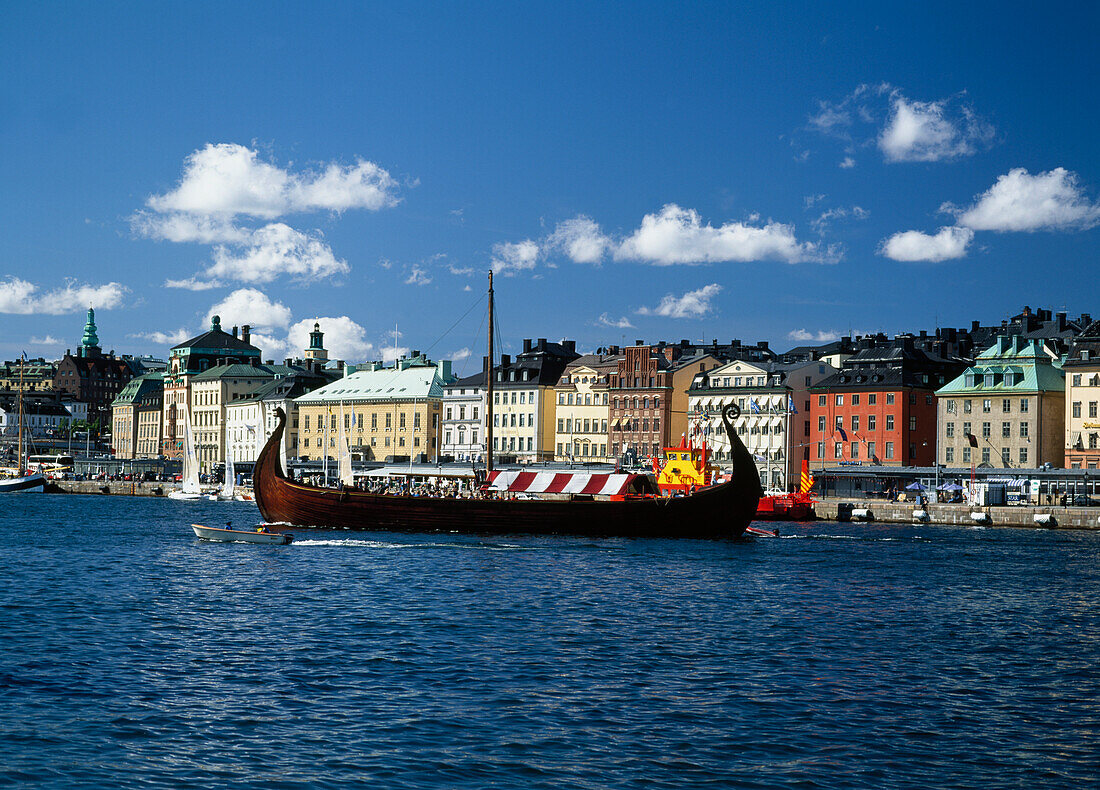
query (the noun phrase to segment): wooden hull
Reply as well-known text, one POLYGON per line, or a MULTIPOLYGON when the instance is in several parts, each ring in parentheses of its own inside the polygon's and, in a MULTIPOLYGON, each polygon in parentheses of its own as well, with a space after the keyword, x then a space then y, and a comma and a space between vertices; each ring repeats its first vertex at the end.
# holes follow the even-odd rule
POLYGON ((564 534, 598 536, 686 538, 737 538, 753 519, 761 491, 752 458, 744 451, 747 471, 735 472, 733 481, 681 498, 629 498, 623 501, 563 500, 458 499, 379 495, 352 489, 342 490, 312 487, 286 478, 279 461, 279 445, 285 425, 285 415, 277 409, 279 423, 258 458, 252 479, 256 501, 264 520, 308 527, 366 530, 515 534, 564 534))

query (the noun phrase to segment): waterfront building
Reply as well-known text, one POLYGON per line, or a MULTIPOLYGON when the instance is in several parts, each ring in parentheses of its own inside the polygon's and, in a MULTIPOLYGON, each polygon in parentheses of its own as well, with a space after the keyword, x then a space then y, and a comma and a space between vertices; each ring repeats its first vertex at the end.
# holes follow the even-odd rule
POLYGON ((151 386, 140 392, 134 403, 135 418, 137 425, 136 434, 135 456, 139 459, 158 459, 161 454, 161 440, 163 401, 163 371, 154 371, 144 375, 156 382, 156 386, 151 386))
POLYGON ((513 359, 508 355, 502 355, 500 366, 494 369, 494 417, 493 438, 494 452, 504 462, 511 460, 521 463, 539 463, 553 460, 555 432, 555 387, 568 363, 578 358, 574 341, 568 339, 556 344, 540 337, 534 344, 531 339, 523 339, 523 350, 513 359))
POLYGON ((383 367, 381 363, 374 363, 295 399, 299 417, 298 457, 303 460, 336 459, 339 453, 337 442, 341 418, 350 450, 365 460, 437 460, 440 453, 441 412, 444 386, 454 380, 450 360, 434 363, 417 351, 413 351, 411 357, 399 359, 393 367, 383 367))
POLYGON ((902 335, 885 344, 859 342, 855 353, 846 360, 840 370, 815 385, 811 391, 811 433, 816 441, 810 464, 816 469, 839 464, 866 464, 892 466, 932 465, 936 456, 936 390, 956 376, 966 365, 966 361, 955 357, 946 357, 921 345, 931 345, 931 338, 902 335))
POLYGON ((1100 321, 1092 323, 1075 338, 1063 366, 1065 377, 1065 467, 1075 469, 1096 469, 1100 463, 1100 321))
POLYGON ((195 376, 217 365, 260 365, 262 352, 250 343, 250 326, 244 325, 239 339, 236 326, 231 334, 221 330, 220 317, 214 315, 209 331, 181 343, 171 349, 168 368, 164 375, 161 438, 162 454, 169 458, 182 458, 182 426, 178 421, 191 410, 190 383, 195 376))
MULTIPOLYGON (((53 397, 23 398, 23 425, 24 441, 40 438, 52 438, 62 433, 62 429, 71 421, 71 414, 53 397)), ((14 445, 14 441, 18 434, 19 425, 17 397, 3 395, 0 399, 0 435, 7 440, 6 444, 14 445)))
POLYGON ((978 355, 973 364, 937 391, 938 462, 950 466, 976 466, 1006 468, 1035 468, 1047 463, 1061 467, 1065 457, 1065 380, 1058 352, 1044 340, 1000 336, 992 346, 978 355))
POLYGON ((486 429, 486 374, 483 370, 477 374, 454 381, 444 386, 443 405, 443 433, 442 455, 457 461, 480 463, 484 460, 486 429))
POLYGON ((614 460, 609 440, 610 410, 608 391, 611 379, 618 374, 618 367, 623 355, 613 346, 604 353, 583 355, 567 365, 555 388, 556 395, 554 453, 555 460, 584 463, 606 463, 614 460))
MULTIPOLYGON (((154 444, 152 456, 139 454, 139 439, 146 433, 150 432, 149 419, 142 424, 140 407, 143 399, 154 398, 159 406, 163 388, 162 374, 158 373, 149 373, 135 377, 129 381, 112 403, 111 444, 115 457, 122 459, 132 459, 140 457, 155 457, 158 451, 154 444)), ((147 452, 151 443, 146 442, 144 448, 147 452)), ((150 410, 145 409, 146 417, 150 410)))
POLYGON ((328 384, 331 379, 318 373, 300 370, 276 378, 263 384, 250 394, 227 403, 225 408, 226 440, 226 452, 232 455, 235 468, 244 471, 255 463, 260 451, 277 425, 276 409, 281 407, 288 418, 283 438, 283 458, 293 458, 298 456, 298 439, 299 417, 295 399, 328 384))
POLYGON ((25 393, 45 393, 53 391, 57 368, 57 363, 48 361, 43 358, 37 358, 21 361, 8 361, 0 365, 0 393, 15 393, 21 389, 25 393))
POLYGON ((237 363, 217 365, 190 377, 191 425, 195 447, 201 470, 205 473, 212 473, 215 467, 224 463, 226 443, 226 409, 230 403, 249 396, 276 378, 287 376, 294 373, 295 369, 282 366, 237 363))
POLYGON ((115 356, 113 351, 104 354, 99 344, 93 309, 89 308, 81 344, 74 356, 69 350, 58 364, 53 383, 53 389, 57 392, 88 404, 88 419, 105 430, 110 424, 112 402, 133 375, 133 371, 126 361, 115 356))
POLYGON ((736 431, 754 457, 762 485, 768 490, 787 491, 797 487, 804 451, 811 443, 811 388, 836 373, 836 369, 822 361, 805 359, 792 362, 753 362, 736 360, 695 375, 688 392, 688 434, 697 444, 703 439, 713 451, 713 458, 719 464, 730 459, 730 447, 721 416, 723 408, 732 403, 739 407, 742 414, 732 422, 736 431))
POLYGON ((625 347, 609 383, 609 441, 613 458, 624 457, 629 462, 639 462, 648 457, 658 455, 662 447, 678 441, 687 429, 688 390, 695 375, 716 367, 721 361, 709 354, 690 353, 682 356, 680 346, 641 345, 625 347))

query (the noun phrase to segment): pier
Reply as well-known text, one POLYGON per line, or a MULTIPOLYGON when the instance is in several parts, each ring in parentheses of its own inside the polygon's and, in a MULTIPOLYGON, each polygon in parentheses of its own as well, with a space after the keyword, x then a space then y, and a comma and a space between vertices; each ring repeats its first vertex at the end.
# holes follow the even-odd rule
POLYGON ((919 506, 912 502, 892 502, 881 499, 829 498, 816 502, 814 508, 818 519, 834 521, 866 521, 886 523, 923 523, 933 525, 1044 528, 1100 530, 1100 507, 1028 506, 974 506, 964 503, 936 503, 919 506), (974 513, 986 513, 989 520, 981 524, 973 518, 974 513), (916 518, 913 513, 921 511, 927 514, 927 519, 916 518), (1036 516, 1040 517, 1042 523, 1036 521, 1036 516))

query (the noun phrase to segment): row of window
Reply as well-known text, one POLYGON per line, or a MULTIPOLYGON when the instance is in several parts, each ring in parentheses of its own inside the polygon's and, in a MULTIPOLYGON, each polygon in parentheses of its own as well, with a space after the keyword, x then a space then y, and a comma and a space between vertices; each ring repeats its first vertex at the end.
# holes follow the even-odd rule
MULTIPOLYGON (((1011 438, 1012 434, 1011 429, 1011 422, 1004 420, 1001 424, 1001 436, 1004 438, 1011 438)), ((1022 420, 1019 424, 1019 438, 1029 438, 1029 423, 1022 420)), ((955 422, 945 422, 945 438, 954 438, 955 434, 955 422)), ((992 424, 984 421, 981 425, 981 434, 983 438, 991 438, 992 424)), ((962 424, 962 436, 969 436, 972 432, 972 423, 965 420, 962 424)))
POLYGON ((653 431, 655 432, 660 430, 660 418, 638 418, 626 418, 616 423, 616 429, 621 432, 635 432, 639 431, 646 432, 653 431))
MULTIPOLYGON (((1079 419, 1082 415, 1082 402, 1078 401, 1072 401, 1072 416, 1079 419)), ((1090 401, 1088 404, 1088 416, 1095 419, 1098 415, 1098 405, 1097 401, 1090 401)))
POLYGON ((524 404, 528 403, 532 404, 536 403, 536 395, 534 391, 518 391, 506 392, 494 391, 494 404, 517 404, 517 395, 519 404, 524 404))
MULTIPOLYGON (((646 409, 650 408, 650 397, 645 397, 640 398, 636 397, 630 398, 627 397, 621 398, 616 397, 611 399, 611 407, 614 409, 640 409, 646 409)), ((660 409, 660 398, 656 396, 652 398, 652 408, 656 409, 660 409)))
MULTIPOLYGON (((1100 386, 1100 374, 1097 374, 1090 377, 1087 381, 1087 386, 1100 386)), ((1073 374, 1071 380, 1073 386, 1082 386, 1082 374, 1073 374)))
POLYGON ((493 437, 494 451, 531 452, 534 450, 532 437, 508 437, 504 438, 498 437, 493 437), (526 441, 526 450, 523 448, 526 441))
POLYGON ((522 413, 500 414, 494 413, 494 427, 534 427, 536 426, 535 413, 522 413), (518 418, 518 426, 517 425, 517 416, 518 418))
MULTIPOLYGON (((566 418, 557 420, 557 433, 588 433, 607 434, 608 424, 607 420, 585 419, 578 418, 574 419, 566 418)), ((648 425, 649 419, 643 420, 647 425, 643 430, 649 430, 648 425)), ((655 418, 654 423, 658 422, 655 418)))
MULTIPOLYGON (((850 398, 849 403, 854 406, 861 405, 861 393, 850 393, 848 397, 850 398)), ((842 407, 845 403, 845 393, 834 394, 834 405, 842 407)), ((877 405, 877 393, 866 393, 866 405, 877 405)), ((893 405, 895 402, 895 393, 885 393, 885 405, 893 405)), ((827 395, 818 395, 818 407, 825 407, 827 404, 827 395)), ((910 392, 909 401, 911 405, 916 403, 916 398, 915 393, 910 392)), ((925 396, 929 405, 932 401, 932 395, 925 396)))
POLYGON ((605 458, 607 445, 576 441, 574 441, 571 450, 569 444, 557 443, 557 457, 563 457, 569 455, 575 457, 592 457, 605 458))
MULTIPOLYGON (((465 429, 460 425, 457 431, 457 444, 461 446, 467 444, 465 429)), ((477 445, 478 441, 478 431, 476 428, 471 430, 468 444, 477 445)), ((449 430, 445 432, 445 446, 450 446, 453 444, 452 440, 453 434, 449 430)))
MULTIPOLYGON (((458 420, 463 420, 467 419, 467 408, 464 404, 457 407, 458 420)), ((471 407, 472 411, 470 419, 477 420, 479 417, 479 407, 475 405, 471 407)), ((445 419, 449 421, 453 419, 453 407, 447 407, 445 411, 445 419)))
POLYGON ((600 393, 584 393, 583 398, 581 393, 563 393, 558 393, 558 405, 608 405, 608 395, 606 392, 600 393))
MULTIPOLYGON (((1001 413, 1011 413, 1014 399, 1006 398, 1001 399, 1001 413)), ((1029 413, 1030 409, 1030 398, 1021 398, 1019 401, 1019 409, 1020 413, 1029 413)), ((981 409, 983 413, 991 413, 992 409, 993 399, 986 398, 981 400, 981 409)), ((957 413, 957 402, 953 399, 946 400, 946 412, 949 414, 957 413)), ((965 398, 962 402, 962 409, 963 413, 971 413, 973 410, 973 401, 965 398)))
MULTIPOLYGON (((877 431, 877 415, 867 415, 865 423, 867 431, 877 431)), ((850 415, 850 422, 852 432, 861 430, 861 415, 850 415)), ((895 427, 895 415, 888 413, 885 417, 885 430, 892 431, 895 427)), ((818 432, 825 433, 827 425, 827 418, 819 414, 818 423, 818 432)), ((835 416, 834 430, 844 430, 844 418, 840 416, 835 416)), ((910 430, 916 430, 916 416, 910 416, 910 430)))
MULTIPOLYGON (((398 437, 394 445, 397 447, 406 447, 406 442, 405 437, 398 437)), ((315 438, 313 446, 319 449, 323 447, 323 438, 315 438)), ((417 436, 413 438, 412 447, 421 447, 421 438, 417 436)), ((308 438, 302 438, 302 447, 308 449, 311 445, 311 440, 308 438)), ((383 444, 384 447, 391 447, 391 437, 385 436, 383 444)), ((335 438, 329 438, 329 448, 336 448, 336 443, 335 438)), ((377 438, 373 437, 370 440, 370 447, 377 447, 377 438)), ((433 436, 431 440, 431 446, 434 450, 436 446, 436 440, 433 436)))
MULTIPOLYGON (((961 454, 961 462, 965 464, 971 463, 973 459, 972 448, 968 446, 963 446, 961 454)), ((1019 447, 1018 452, 1018 464, 1027 464, 1029 459, 1028 447, 1019 447)), ((1011 465, 1011 448, 1001 448, 1001 461, 1006 466, 1011 465)), ((991 447, 981 448, 981 463, 989 464, 991 460, 991 447)), ((955 462, 955 452, 953 447, 946 447, 945 452, 945 463, 950 464, 955 462)))
MULTIPOLYGON (((360 432, 364 430, 365 414, 344 414, 344 426, 346 430, 356 429, 360 432)), ((301 420, 303 433, 311 430, 311 414, 303 414, 301 420)), ((328 429, 337 430, 339 426, 338 415, 330 414, 327 423, 328 429)), ((413 429, 417 431, 421 426, 422 412, 412 412, 413 429)), ((393 426, 393 413, 387 411, 384 415, 384 428, 389 431, 393 426)), ((379 426, 378 412, 370 413, 370 430, 377 430, 379 426)), ((318 414, 316 418, 317 431, 323 431, 326 427, 325 414, 318 414)), ((406 412, 398 412, 397 417, 399 430, 407 427, 406 412)), ((438 428, 439 414, 432 414, 432 429, 438 428)))

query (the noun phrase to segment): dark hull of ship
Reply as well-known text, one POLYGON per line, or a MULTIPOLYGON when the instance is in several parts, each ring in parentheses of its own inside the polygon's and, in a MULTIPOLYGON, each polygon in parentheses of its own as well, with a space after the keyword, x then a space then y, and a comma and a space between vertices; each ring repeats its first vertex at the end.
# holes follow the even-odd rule
POLYGON ((751 458, 744 452, 749 473, 735 473, 731 481, 682 498, 629 498, 622 501, 560 500, 457 499, 383 495, 348 489, 317 488, 287 479, 279 461, 279 448, 285 425, 285 413, 277 411, 279 423, 258 458, 253 477, 256 502, 265 521, 289 523, 296 526, 364 530, 436 532, 480 534, 520 534, 722 539, 739 537, 755 516, 761 490, 751 458))
POLYGON ((43 492, 46 481, 42 475, 37 474, 22 477, 0 480, 0 493, 26 493, 43 492))

